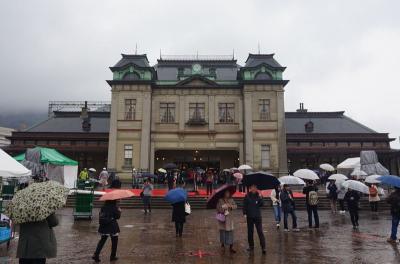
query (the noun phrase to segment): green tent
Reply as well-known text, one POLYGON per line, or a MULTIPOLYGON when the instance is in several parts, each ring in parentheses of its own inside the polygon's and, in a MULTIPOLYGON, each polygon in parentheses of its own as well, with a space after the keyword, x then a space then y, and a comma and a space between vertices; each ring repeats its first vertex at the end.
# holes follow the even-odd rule
MULTIPOLYGON (((60 165, 68 165, 77 166, 78 162, 67 157, 57 151, 58 150, 47 148, 41 147, 37 147, 34 149, 40 149, 41 163, 47 164, 60 165)), ((20 162, 25 159, 25 153, 21 154, 16 156, 13 158, 20 162)))

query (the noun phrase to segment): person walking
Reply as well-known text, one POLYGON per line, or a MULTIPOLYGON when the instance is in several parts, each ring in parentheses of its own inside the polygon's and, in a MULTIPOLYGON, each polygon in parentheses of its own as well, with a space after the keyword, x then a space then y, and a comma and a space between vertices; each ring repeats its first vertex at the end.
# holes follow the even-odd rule
POLYGON ((295 211, 295 204, 292 191, 290 189, 289 185, 285 184, 284 184, 282 190, 280 194, 280 198, 284 217, 284 230, 285 232, 289 232, 288 225, 288 218, 289 214, 291 215, 292 219, 292 227, 295 232, 300 231, 297 227, 297 217, 295 211))
POLYGON ((209 196, 212 194, 213 184, 214 180, 214 176, 212 172, 213 171, 209 171, 207 172, 206 181, 206 195, 209 196))
POLYGON ((280 227, 281 217, 281 204, 280 197, 281 187, 280 185, 271 191, 270 197, 272 202, 274 216, 276 224, 277 229, 281 228, 280 227))
POLYGON ((218 219, 220 238, 221 247, 225 249, 225 246, 229 245, 229 249, 232 254, 237 252, 233 249, 234 233, 233 235, 234 229, 234 218, 232 214, 233 210, 237 209, 237 205, 233 199, 229 190, 224 192, 224 197, 220 199, 217 204, 217 214, 221 215, 218 219))
POLYGON ((260 241, 260 245, 262 250, 262 254, 266 254, 266 245, 265 238, 263 233, 262 224, 261 208, 264 204, 263 198, 258 192, 257 185, 251 185, 248 192, 245 197, 243 203, 243 214, 247 222, 248 239, 249 247, 247 250, 250 252, 254 251, 254 225, 255 227, 260 241))
POLYGON ((391 193, 387 199, 387 203, 389 203, 391 207, 391 215, 392 219, 391 234, 389 238, 388 237, 387 242, 395 244, 397 239, 397 230, 399 225, 400 219, 400 188, 396 187, 395 186, 395 191, 391 193))
POLYGON ((108 181, 109 175, 107 170, 105 169, 107 168, 102 168, 104 169, 100 172, 99 177, 99 182, 102 187, 103 190, 103 192, 108 184, 108 181))
POLYGON ((358 192, 354 190, 349 189, 345 195, 345 197, 344 198, 347 203, 347 205, 350 215, 351 220, 353 227, 353 229, 357 229, 359 226, 358 219, 359 221, 359 213, 358 215, 359 208, 359 204, 360 196, 358 192))
POLYGON ((337 194, 340 211, 338 212, 341 214, 345 214, 345 203, 344 199, 346 192, 346 188, 341 185, 343 184, 340 184, 340 187, 338 189, 337 194))
POLYGON ((186 217, 185 206, 186 202, 184 201, 182 202, 180 202, 172 204, 173 208, 172 213, 172 221, 175 222, 176 237, 182 237, 183 232, 183 228, 184 224, 186 221, 186 217))
POLYGON ((99 216, 99 225, 98 232, 101 236, 101 237, 97 245, 96 249, 92 258, 96 262, 101 262, 99 257, 102 249, 109 235, 111 239, 111 250, 110 261, 115 261, 119 258, 116 257, 118 242, 118 237, 120 230, 117 220, 121 217, 121 211, 116 200, 107 200, 104 204, 100 211, 99 216))
POLYGON ((167 178, 168 190, 174 189, 174 176, 173 172, 169 171, 167 174, 167 178))
POLYGON ((337 194, 337 190, 338 190, 336 185, 335 180, 331 180, 328 185, 327 187, 328 191, 328 197, 330 201, 331 211, 332 213, 336 214, 337 212, 337 199, 338 195, 337 194))
POLYGON ((318 205, 318 189, 313 181, 307 181, 307 186, 303 187, 303 192, 306 196, 306 206, 308 217, 309 228, 312 228, 312 219, 314 215, 314 221, 315 225, 314 228, 319 228, 319 224, 318 205))
POLYGON ((369 188, 369 199, 370 207, 372 212, 377 213, 378 209, 378 203, 380 200, 380 199, 377 186, 373 184, 371 184, 369 188))
POLYGON ((147 212, 151 213, 151 204, 152 192, 154 188, 150 180, 151 179, 146 179, 143 186, 142 191, 142 199, 144 207, 144 214, 147 214, 147 212))
POLYGON ((19 264, 45 264, 47 258, 55 258, 57 254, 57 243, 53 228, 58 225, 58 220, 54 213, 42 221, 34 222, 29 222, 20 224, 20 228, 18 244, 16 256, 19 260, 19 264))

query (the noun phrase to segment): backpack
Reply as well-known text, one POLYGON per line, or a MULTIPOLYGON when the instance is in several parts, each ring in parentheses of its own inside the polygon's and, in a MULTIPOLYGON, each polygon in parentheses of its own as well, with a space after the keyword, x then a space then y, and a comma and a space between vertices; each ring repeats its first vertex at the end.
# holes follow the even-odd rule
POLYGON ((308 201, 309 205, 313 206, 317 205, 319 201, 318 194, 316 191, 311 191, 309 192, 308 201))
POLYGON ((369 193, 371 197, 376 197, 378 194, 378 192, 376 188, 374 187, 370 187, 369 189, 369 193))

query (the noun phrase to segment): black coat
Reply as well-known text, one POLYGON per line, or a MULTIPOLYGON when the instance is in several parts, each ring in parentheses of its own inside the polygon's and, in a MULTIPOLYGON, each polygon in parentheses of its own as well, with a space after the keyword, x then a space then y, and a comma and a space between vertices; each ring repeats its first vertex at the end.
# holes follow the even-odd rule
POLYGON ((346 192, 344 199, 347 203, 348 209, 351 210, 358 210, 359 208, 359 204, 360 196, 358 192, 353 190, 350 190, 346 192))
POLYGON ((387 200, 387 204, 388 202, 391 206, 391 215, 396 217, 400 217, 400 190, 396 190, 396 191, 390 194, 387 200))
POLYGON ((180 202, 178 203, 172 204, 173 208, 172 213, 172 221, 175 222, 181 223, 185 223, 186 219, 185 204, 185 202, 180 202))
POLYGON ((295 210, 295 203, 293 198, 293 194, 291 190, 282 190, 280 193, 281 206, 283 211, 285 212, 289 212, 295 210))
POLYGON ((313 185, 310 185, 303 188, 303 194, 307 195, 306 196, 306 205, 309 205, 309 193, 312 191, 318 192, 318 188, 317 187, 313 185))
POLYGON ((250 218, 261 218, 261 211, 260 209, 264 204, 263 198, 257 193, 254 193, 256 194, 249 192, 245 197, 243 203, 243 214, 250 218))
POLYGON ((100 224, 98 231, 101 234, 106 234, 110 235, 119 233, 120 229, 117 220, 118 219, 120 218, 121 214, 115 202, 114 203, 110 202, 106 202, 102 208, 101 209, 101 213, 105 214, 108 217, 112 219, 108 224, 104 225, 100 224))

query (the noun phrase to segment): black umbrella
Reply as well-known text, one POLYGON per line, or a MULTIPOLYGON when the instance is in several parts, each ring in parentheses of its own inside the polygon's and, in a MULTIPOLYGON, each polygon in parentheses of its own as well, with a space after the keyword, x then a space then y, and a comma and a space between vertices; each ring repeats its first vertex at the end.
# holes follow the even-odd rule
POLYGON ((232 196, 236 191, 236 186, 232 185, 225 184, 216 190, 215 191, 213 195, 207 200, 207 208, 210 209, 215 209, 219 200, 219 199, 223 198, 226 190, 229 190, 232 196))
POLYGON ((255 172, 244 175, 243 182, 243 184, 246 186, 256 185, 259 190, 275 189, 276 187, 280 185, 280 183, 278 179, 274 176, 265 172, 255 172))
POLYGON ((163 168, 167 170, 170 170, 178 168, 177 167, 177 165, 173 163, 168 163, 164 165, 163 168))

